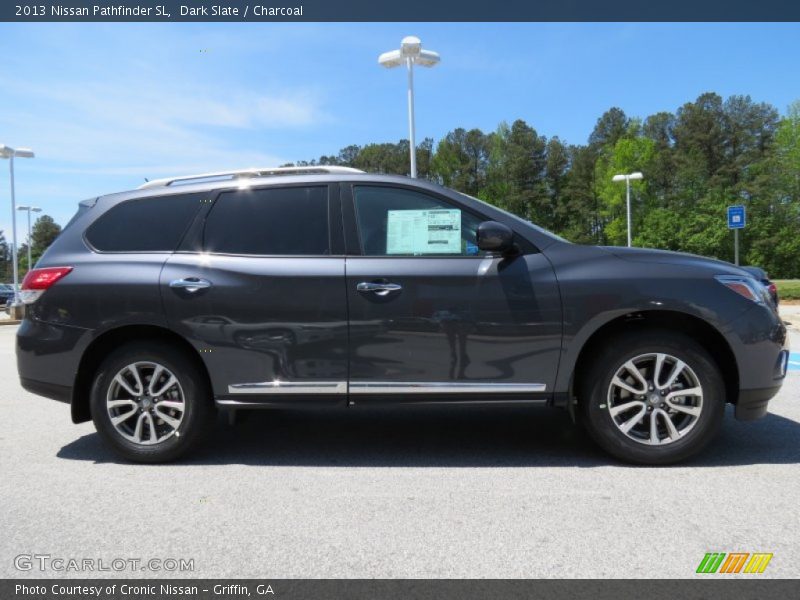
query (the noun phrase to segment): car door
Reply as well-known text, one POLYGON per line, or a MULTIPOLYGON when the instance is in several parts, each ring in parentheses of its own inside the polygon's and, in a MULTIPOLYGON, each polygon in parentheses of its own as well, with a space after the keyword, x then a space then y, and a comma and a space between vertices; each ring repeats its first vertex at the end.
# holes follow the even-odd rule
POLYGON ((350 336, 350 402, 490 400, 546 401, 555 381, 561 338, 561 306, 554 272, 548 260, 527 241, 519 238, 520 254, 514 257, 490 256, 477 249, 476 229, 485 218, 447 197, 405 185, 354 184, 343 189, 343 210, 348 247, 346 270, 350 336))
POLYGON ((208 367, 216 398, 224 404, 301 402, 344 403, 346 396, 347 358, 347 313, 344 283, 344 257, 337 185, 274 185, 260 189, 237 189, 221 192, 206 212, 199 217, 182 250, 170 256, 161 273, 162 296, 171 326, 194 344, 208 367))

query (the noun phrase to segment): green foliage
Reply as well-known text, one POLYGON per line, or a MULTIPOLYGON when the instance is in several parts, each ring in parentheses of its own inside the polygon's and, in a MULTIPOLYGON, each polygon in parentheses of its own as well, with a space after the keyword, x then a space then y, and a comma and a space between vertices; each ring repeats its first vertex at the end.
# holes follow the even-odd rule
MULTIPOLYGON (((62 229, 60 225, 56 223, 52 217, 48 215, 43 215, 36 220, 31 229, 31 257, 34 266, 44 252, 53 242, 60 233, 62 229)), ((21 280, 29 269, 28 260, 28 244, 24 243, 19 246, 18 255, 18 273, 21 280)))
POLYGON ((0 283, 10 282, 12 269, 11 256, 11 250, 7 241, 3 230, 0 230, 0 283))
POLYGON ((51 216, 47 215, 43 215, 36 220, 31 229, 32 248, 42 254, 47 247, 49 247, 56 238, 61 232, 61 226, 57 224, 51 216))
MULTIPOLYGON (((500 124, 493 133, 456 128, 435 145, 427 138, 417 149, 418 175, 483 199, 578 243, 625 244, 627 232, 625 184, 610 181, 615 174, 642 171, 645 180, 632 183, 632 228, 634 245, 690 252, 733 261, 733 236, 726 226, 726 207, 732 204, 746 205, 749 226, 740 233, 742 263, 759 265, 773 277, 800 277, 800 100, 791 105, 783 118, 770 104, 754 102, 748 95, 725 98, 710 92, 680 106, 675 113, 660 112, 642 119, 628 117, 620 108, 610 108, 597 121, 586 145, 568 145, 557 137, 548 139, 523 120, 500 124)), ((408 174, 408 141, 343 148, 337 155, 302 164, 342 164, 374 172, 408 174)))
POLYGON ((778 295, 781 300, 800 300, 800 280, 795 279, 793 280, 773 280, 778 290, 778 295))

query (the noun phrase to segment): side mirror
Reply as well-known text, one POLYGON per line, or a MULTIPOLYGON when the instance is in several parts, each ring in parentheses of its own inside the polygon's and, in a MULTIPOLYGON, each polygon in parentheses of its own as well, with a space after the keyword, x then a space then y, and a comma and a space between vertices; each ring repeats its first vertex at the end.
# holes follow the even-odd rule
POLYGON ((487 221, 479 224, 476 234, 478 248, 483 251, 502 254, 510 251, 514 249, 513 238, 513 232, 509 227, 501 223, 494 221, 487 221))

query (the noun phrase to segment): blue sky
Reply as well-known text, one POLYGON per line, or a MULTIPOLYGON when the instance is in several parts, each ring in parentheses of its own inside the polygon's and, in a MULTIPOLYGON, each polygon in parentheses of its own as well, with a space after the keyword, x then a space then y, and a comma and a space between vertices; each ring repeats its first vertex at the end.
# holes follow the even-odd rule
MULTIPOLYGON (((404 35, 419 35, 425 47, 441 52, 443 62, 433 70, 417 70, 417 136, 438 139, 455 127, 494 129, 500 121, 523 118, 543 134, 583 144, 599 115, 613 105, 636 117, 676 108, 709 89, 723 95, 750 94, 755 100, 773 103, 782 113, 799 95, 796 64, 800 58, 800 24, 787 24, 165 24, 4 24, 0 25, 0 143, 34 148, 37 158, 17 161, 17 203, 36 203, 63 225, 81 199, 137 186, 147 178, 229 168, 270 165, 332 153, 349 144, 406 138, 405 73, 381 69, 375 60, 380 52, 396 48, 404 35)), ((0 164, 0 226, 10 240, 10 206, 6 163, 0 164)))

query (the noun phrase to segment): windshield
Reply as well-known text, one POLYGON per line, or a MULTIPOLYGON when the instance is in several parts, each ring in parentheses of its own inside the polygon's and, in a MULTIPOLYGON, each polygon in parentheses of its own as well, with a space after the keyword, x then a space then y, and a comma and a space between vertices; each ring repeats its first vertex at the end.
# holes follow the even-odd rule
POLYGON ((520 217, 497 206, 465 193, 459 192, 462 195, 484 205, 500 211, 511 218, 537 230, 539 232, 543 234, 565 243, 571 243, 570 241, 556 234, 520 217))

